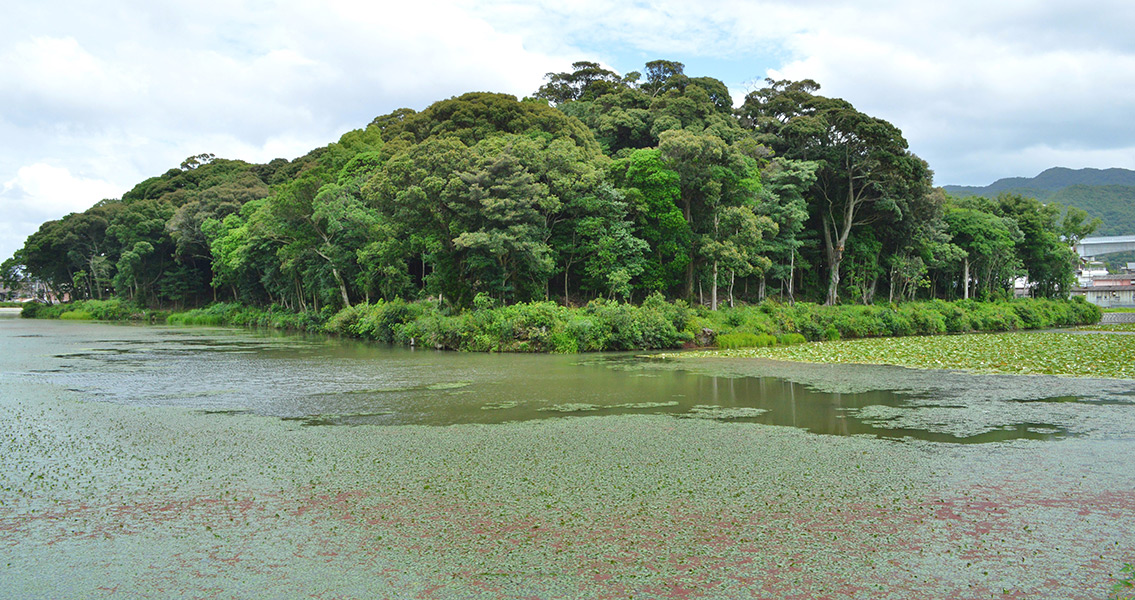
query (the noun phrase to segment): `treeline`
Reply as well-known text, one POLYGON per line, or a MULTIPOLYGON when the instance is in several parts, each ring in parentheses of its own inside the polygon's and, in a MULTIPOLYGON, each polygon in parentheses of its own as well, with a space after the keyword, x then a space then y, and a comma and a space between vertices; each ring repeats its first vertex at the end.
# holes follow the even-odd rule
POLYGON ((1018 195, 956 200, 931 187, 931 169, 909 150, 899 129, 840 100, 819 95, 816 82, 770 81, 735 110, 727 88, 715 78, 686 76, 681 62, 652 61, 642 73, 619 75, 587 61, 574 64, 572 72, 548 74, 548 83, 524 100, 501 94, 471 93, 437 103, 420 112, 402 108, 301 157, 258 165, 201 154, 113 199, 43 225, 1 269, 10 286, 30 277, 73 299, 121 298, 143 307, 183 308, 219 301, 305 312, 333 311, 361 303, 426 300, 459 309, 490 301, 499 305, 548 300, 581 305, 598 298, 640 302, 653 295, 710 306, 776 297, 785 301, 852 302, 1009 297, 1016 277, 1028 276, 1035 296, 1064 297, 1073 283, 1074 258, 1068 242, 1093 231, 1083 211, 1066 210, 1018 195))

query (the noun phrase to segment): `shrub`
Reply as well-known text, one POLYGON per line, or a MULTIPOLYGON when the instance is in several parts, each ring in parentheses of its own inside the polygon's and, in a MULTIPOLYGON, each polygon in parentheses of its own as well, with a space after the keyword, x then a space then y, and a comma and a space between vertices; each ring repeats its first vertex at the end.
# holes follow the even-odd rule
POLYGON ((111 321, 136 318, 140 319, 143 315, 143 311, 116 298, 104 300, 85 300, 72 303, 78 311, 90 313, 94 319, 111 321))
POLYGON ((778 344, 787 346, 799 344, 807 341, 805 337, 798 333, 793 332, 791 333, 785 333, 778 338, 778 344))
POLYGON ((718 348, 725 349, 733 349, 738 348, 753 347, 757 345, 755 334, 737 332, 739 333, 731 333, 716 335, 715 342, 718 348))
POLYGON ((946 318, 943 314, 930 305, 922 303, 900 306, 900 310, 904 311, 907 315, 915 334, 927 335, 942 334, 947 332, 946 318))
POLYGON ((26 303, 22 306, 20 314, 21 318, 42 318, 39 314, 44 305, 38 302, 32 301, 26 303))

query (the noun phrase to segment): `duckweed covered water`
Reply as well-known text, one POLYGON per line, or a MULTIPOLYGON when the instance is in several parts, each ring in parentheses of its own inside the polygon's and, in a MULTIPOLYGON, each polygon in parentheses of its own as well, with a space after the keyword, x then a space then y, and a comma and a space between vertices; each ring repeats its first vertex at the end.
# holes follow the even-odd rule
POLYGON ((1102 598, 1123 563, 1135 561, 1135 420, 1131 382, 1005 376, 752 361, 683 361, 684 366, 631 357, 492 356, 405 352, 321 339, 265 335, 222 329, 174 329, 0 319, 0 596, 26 598, 308 597, 447 598, 1102 598))

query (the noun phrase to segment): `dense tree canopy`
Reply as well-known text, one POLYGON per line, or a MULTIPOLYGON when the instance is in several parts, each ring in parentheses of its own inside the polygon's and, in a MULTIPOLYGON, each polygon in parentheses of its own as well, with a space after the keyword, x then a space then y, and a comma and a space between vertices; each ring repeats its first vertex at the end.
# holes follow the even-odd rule
POLYGON ((690 76, 680 62, 657 60, 623 76, 594 62, 576 62, 568 72, 551 74, 530 100, 479 91, 440 101, 421 111, 400 108, 294 160, 278 159, 259 165, 199 153, 159 176, 142 181, 119 199, 102 201, 86 211, 44 224, 0 270, 8 283, 31 278, 74 298, 122 297, 144 306, 186 306, 221 299, 306 311, 384 300, 430 298, 452 306, 551 299, 571 303, 599 297, 641 300, 653 292, 706 304, 779 298, 866 302, 931 297, 997 298, 1009 294, 1015 277, 1027 276, 1036 295, 1061 296, 1070 290, 1073 261, 1068 245, 1096 228, 1085 214, 1020 196, 956 199, 930 187, 930 168, 910 151, 900 129, 839 99, 823 97, 815 81, 769 81, 735 110, 728 88, 715 78, 690 76))

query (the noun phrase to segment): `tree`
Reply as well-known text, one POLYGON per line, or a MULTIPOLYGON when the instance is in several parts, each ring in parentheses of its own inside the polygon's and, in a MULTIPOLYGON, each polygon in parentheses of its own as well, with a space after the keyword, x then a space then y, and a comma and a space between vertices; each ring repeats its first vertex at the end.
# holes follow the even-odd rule
POLYGON ((665 92, 683 85, 688 81, 684 74, 684 65, 680 62, 665 60, 654 60, 646 63, 645 73, 646 81, 639 87, 650 96, 657 96, 665 92))
POLYGON ((811 214, 819 220, 829 271, 826 304, 837 303, 842 263, 852 230, 860 226, 902 219, 905 206, 914 198, 929 191, 930 172, 926 164, 907 150, 907 144, 900 131, 888 122, 859 112, 850 103, 813 94, 819 87, 814 81, 793 82, 768 80, 768 87, 749 94, 740 110, 742 121, 753 129, 758 139, 772 146, 780 155, 791 158, 816 161, 819 165, 817 177, 810 194, 811 214))
POLYGON ((952 243, 962 250, 962 267, 960 285, 963 291, 963 298, 971 298, 971 290, 980 289, 982 298, 988 298, 996 287, 1002 286, 1014 276, 1019 265, 1015 252, 1016 239, 1021 234, 1013 235, 1016 223, 972 205, 962 204, 948 207, 945 216, 952 243), (976 281, 971 273, 978 273, 976 281))
POLYGON ((661 151, 657 149, 642 149, 614 162, 611 171, 615 184, 626 199, 634 226, 633 234, 647 243, 647 255, 638 287, 647 292, 665 292, 669 295, 681 285, 692 256, 694 236, 680 206, 681 198, 680 175, 664 163, 661 151))
MULTIPOLYGON (((815 179, 815 172, 819 165, 815 162, 790 160, 778 157, 770 162, 762 174, 764 192, 758 211, 777 225, 776 235, 763 238, 761 248, 772 260, 767 272, 783 282, 789 302, 794 302, 794 284, 797 255, 804 242, 800 235, 808 218, 807 203, 804 195, 811 187, 815 179)), ((762 275, 759 296, 763 300, 765 279, 762 275)))
POLYGON ((738 233, 722 226, 722 216, 727 208, 748 207, 748 214, 743 211, 731 213, 740 230, 775 231, 767 217, 759 226, 745 222, 755 206, 761 189, 757 163, 716 136, 694 133, 684 130, 667 131, 661 136, 659 149, 664 164, 678 175, 679 203, 685 221, 698 240, 687 264, 685 296, 692 297, 695 271, 697 265, 704 262, 710 265, 711 285, 711 306, 716 309, 719 284, 719 271, 727 237, 738 233))
POLYGON ((1085 237, 1092 235, 1100 228, 1103 222, 1100 218, 1090 218, 1087 212, 1082 209, 1070 206, 1066 209, 1058 231, 1062 240, 1070 246, 1074 247, 1085 237))
POLYGON ((534 94, 538 98, 545 99, 554 104, 561 104, 574 101, 590 101, 604 95, 627 89, 639 78, 639 73, 633 72, 624 77, 601 67, 597 62, 580 61, 572 64, 573 72, 546 73, 547 82, 534 94))
POLYGON ((730 307, 734 306, 734 286, 738 274, 743 278, 755 273, 763 274, 771 265, 771 261, 759 253, 762 239, 777 232, 777 226, 768 216, 760 216, 755 213, 753 203, 733 206, 719 206, 715 209, 713 234, 702 237, 703 253, 713 260, 711 310, 717 310, 718 267, 729 270, 728 294, 730 307))
POLYGON ((1066 297, 1075 283, 1075 267, 1078 259, 1070 246, 1061 237, 1061 206, 1054 204, 1044 205, 1040 201, 1017 194, 1002 193, 995 200, 997 213, 1015 221, 1022 235, 1016 242, 1017 254, 1024 266, 1033 295, 1043 297, 1066 297))
POLYGON ((466 269, 474 294, 483 291, 503 300, 533 297, 553 272, 554 260, 542 228, 545 223, 542 213, 558 212, 560 205, 559 199, 549 194, 547 186, 540 183, 507 151, 483 157, 471 172, 462 173, 461 179, 465 187, 466 228, 453 239, 454 249, 465 253, 466 269))

